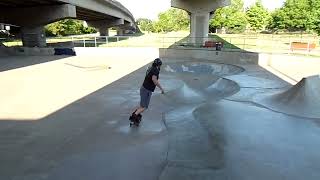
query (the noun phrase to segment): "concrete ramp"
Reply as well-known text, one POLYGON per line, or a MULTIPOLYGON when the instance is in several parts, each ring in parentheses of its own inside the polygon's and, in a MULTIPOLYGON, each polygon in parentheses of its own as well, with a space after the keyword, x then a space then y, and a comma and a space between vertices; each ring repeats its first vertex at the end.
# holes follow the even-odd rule
MULTIPOLYGON (((166 79, 170 79, 173 77, 177 78, 181 82, 175 82, 174 89, 168 90, 165 96, 161 100, 163 103, 172 104, 173 102, 183 104, 193 104, 200 103, 204 102, 208 100, 219 100, 232 95, 239 91, 240 89, 239 85, 234 81, 223 78, 223 76, 237 74, 244 71, 244 69, 240 67, 232 65, 215 63, 197 62, 189 62, 185 63, 166 63, 161 70, 165 76, 162 81, 165 85, 172 84, 172 82, 166 82, 166 79)), ((169 86, 163 86, 166 87, 171 87, 169 86)))
POLYGON ((304 78, 298 83, 290 89, 280 93, 272 95, 272 97, 261 101, 262 105, 263 105, 277 111, 285 113, 302 117, 315 118, 320 118, 320 77, 319 75, 313 76, 306 78, 304 78))
POLYGON ((216 82, 207 88, 206 87, 205 91, 209 96, 207 97, 219 98, 223 99, 222 98, 230 96, 238 92, 240 89, 239 85, 235 82, 231 80, 223 78, 221 78, 216 81, 218 82, 216 82))
MULTIPOLYGON (((208 85, 202 89, 197 87, 198 81, 205 81, 203 78, 193 82, 196 84, 194 84, 189 80, 188 82, 185 78, 181 80, 176 82, 174 89, 168 89, 166 94, 160 98, 155 96, 156 100, 169 105, 174 103, 185 104, 195 104, 204 102, 209 100, 209 99, 214 101, 219 100, 232 95, 239 91, 241 89, 236 82, 224 78, 220 78, 216 79, 213 76, 214 81, 210 80, 209 82, 201 82, 208 85)), ((171 83, 165 80, 161 82, 166 85, 171 83)))

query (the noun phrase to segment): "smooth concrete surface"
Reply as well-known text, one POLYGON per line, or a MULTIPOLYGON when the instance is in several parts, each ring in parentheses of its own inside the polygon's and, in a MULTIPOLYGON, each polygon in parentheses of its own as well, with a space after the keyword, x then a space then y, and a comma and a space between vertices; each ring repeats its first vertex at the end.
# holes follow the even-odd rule
POLYGON ((290 78, 294 83, 295 84, 300 81, 304 78, 306 77, 315 75, 320 74, 320 58, 318 57, 301 56, 277 54, 266 54, 262 53, 260 54, 259 55, 259 65, 268 69, 269 70, 280 73, 290 78))
MULTIPOLYGON (((139 101, 139 88, 143 80, 147 66, 143 66, 152 60, 151 56, 157 54, 149 49, 114 49, 103 52, 99 49, 77 49, 79 56, 72 60, 73 66, 66 65, 71 59, 64 58, 46 63, 40 60, 46 57, 33 57, 33 59, 1 59, 2 67, 7 67, 0 74, 0 82, 11 82, 4 87, 13 87, 9 94, 0 93, 1 98, 6 97, 8 102, 24 102, 25 96, 35 95, 33 101, 37 101, 38 88, 47 91, 47 96, 40 96, 47 99, 41 102, 42 107, 50 106, 54 101, 62 101, 73 94, 79 94, 80 89, 87 87, 95 90, 63 106, 59 109, 36 121, 31 119, 12 119, 0 118, 0 179, 19 180, 28 180, 41 179, 45 180, 96 179, 115 179, 124 180, 128 179, 193 180, 215 179, 224 180, 271 180, 319 180, 320 158, 319 154, 320 142, 320 117, 311 119, 306 117, 291 115, 263 106, 261 102, 255 101, 255 95, 272 100, 270 92, 286 90, 293 86, 255 64, 222 64, 207 60, 191 59, 165 59, 160 76, 160 81, 167 92, 163 95, 157 89, 152 97, 150 107, 144 114, 141 126, 137 128, 129 128, 128 116, 139 101), (89 70, 88 67, 96 64, 112 65, 112 69, 89 70), (103 79, 108 78, 112 79, 114 73, 124 71, 122 78, 106 84, 103 79), (22 81, 23 77, 32 79, 34 73, 43 75, 44 81, 22 81), (58 87, 55 89, 42 89, 46 82, 58 87), (17 76, 12 75, 22 70, 21 81, 16 81, 17 76), (26 66, 26 61, 39 61, 34 66, 26 66), (29 93, 22 96, 23 88, 29 88, 29 93), (150 56, 139 57, 143 52, 148 52, 150 56), (20 99, 14 98, 20 94, 20 99), (100 83, 105 86, 96 86, 100 83)), ((14 114, 19 114, 21 110, 16 110, 14 114)))
POLYGON ((0 118, 4 119, 27 120, 38 120, 89 94, 111 83, 150 62, 150 59, 157 57, 157 49, 147 48, 129 48, 125 50, 128 54, 119 54, 126 49, 114 48, 107 49, 91 48, 87 49, 77 48, 76 50, 79 56, 66 57, 64 56, 31 56, 27 57, 17 56, 12 56, 0 59, 2 65, 0 68, 2 71, 0 81, 2 86, 7 88, 1 88, 0 93, 2 96, 0 103, 0 118))
POLYGON ((296 116, 300 116, 312 118, 316 118, 320 117, 320 75, 312 76, 311 77, 303 78, 300 82, 286 90, 281 92, 275 92, 271 97, 265 98, 262 100, 258 98, 256 101, 261 103, 265 106, 279 111, 284 113, 291 114, 296 116))

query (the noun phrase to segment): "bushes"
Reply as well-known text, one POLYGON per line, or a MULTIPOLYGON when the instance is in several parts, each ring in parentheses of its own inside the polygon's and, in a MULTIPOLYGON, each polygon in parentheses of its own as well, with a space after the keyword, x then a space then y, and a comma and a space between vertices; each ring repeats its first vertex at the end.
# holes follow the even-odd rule
POLYGON ((174 8, 172 8, 158 15, 159 19, 158 21, 154 21, 147 19, 138 19, 137 23, 142 31, 155 32, 155 33, 164 32, 169 32, 174 31, 185 30, 189 29, 190 24, 190 20, 189 16, 186 11, 174 8))
POLYGON ((90 27, 86 27, 83 25, 83 21, 71 19, 67 19, 63 20, 56 22, 50 24, 45 27, 46 35, 49 36, 62 36, 73 35, 86 34, 95 33, 96 31, 94 28, 90 27))

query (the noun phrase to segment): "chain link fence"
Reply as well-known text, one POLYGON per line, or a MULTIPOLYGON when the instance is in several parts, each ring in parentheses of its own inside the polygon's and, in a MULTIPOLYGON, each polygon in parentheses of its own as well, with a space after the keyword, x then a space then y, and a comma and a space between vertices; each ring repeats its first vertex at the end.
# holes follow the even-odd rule
MULTIPOLYGON (((48 46, 56 47, 67 42, 71 43, 75 47, 145 47, 168 48, 195 48, 211 50, 232 51, 246 51, 255 52, 278 53, 288 53, 309 55, 318 56, 320 57, 320 53, 319 40, 317 36, 307 35, 303 36, 303 35, 298 36, 290 35, 241 35, 211 34, 207 37, 170 37, 163 35, 152 35, 130 36, 73 36, 67 37, 47 38, 48 46), (221 48, 217 49, 217 44, 221 44, 221 48)), ((15 40, 1 39, 2 43, 7 46, 20 46, 22 45, 21 41, 15 40)))

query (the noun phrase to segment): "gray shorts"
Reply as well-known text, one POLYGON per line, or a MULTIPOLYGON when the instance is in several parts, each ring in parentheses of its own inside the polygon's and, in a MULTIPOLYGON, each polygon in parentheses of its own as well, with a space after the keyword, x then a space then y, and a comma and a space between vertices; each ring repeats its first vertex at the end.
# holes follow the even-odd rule
POLYGON ((140 89, 140 106, 147 109, 149 105, 152 93, 152 92, 148 90, 142 86, 140 89))

